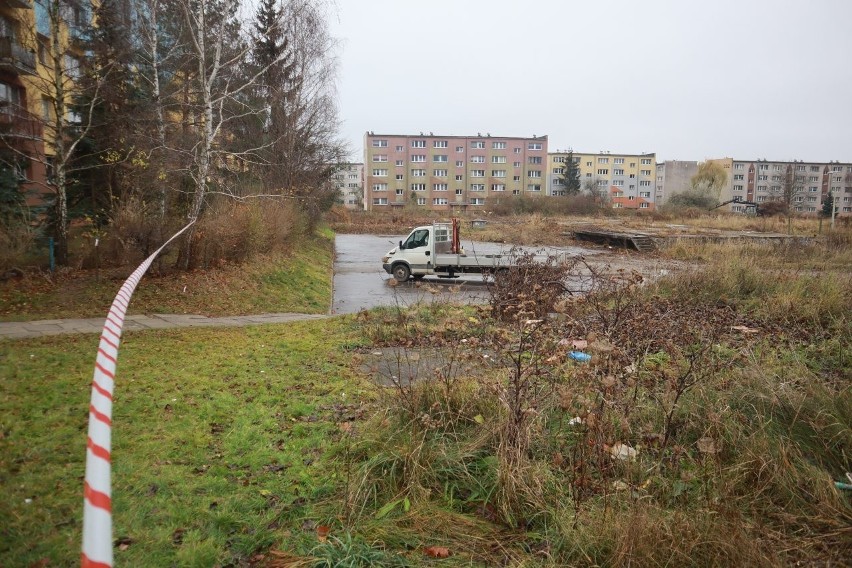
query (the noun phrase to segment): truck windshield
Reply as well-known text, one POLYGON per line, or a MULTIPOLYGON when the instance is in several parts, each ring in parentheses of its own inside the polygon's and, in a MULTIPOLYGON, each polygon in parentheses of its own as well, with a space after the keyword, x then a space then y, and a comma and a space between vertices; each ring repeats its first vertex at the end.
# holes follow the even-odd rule
POLYGON ((420 230, 416 230, 407 238, 402 247, 404 249, 410 249, 417 248, 428 245, 428 239, 429 233, 428 229, 422 229, 420 230))

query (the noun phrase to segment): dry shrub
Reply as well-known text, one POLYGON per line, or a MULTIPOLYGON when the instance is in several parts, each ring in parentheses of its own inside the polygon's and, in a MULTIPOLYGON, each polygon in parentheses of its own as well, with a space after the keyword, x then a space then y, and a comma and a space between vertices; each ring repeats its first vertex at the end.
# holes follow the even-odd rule
POLYGON ((504 198, 494 200, 488 204, 488 211, 501 216, 536 213, 550 216, 555 215, 592 215, 598 213, 601 207, 594 197, 589 195, 579 195, 575 196, 529 197, 521 196, 504 198))
POLYGON ((282 201, 257 201, 249 203, 225 203, 208 211, 199 222, 193 234, 192 251, 192 267, 207 267, 230 263, 238 263, 243 262, 255 255, 265 253, 285 247, 289 244, 291 237, 301 229, 302 220, 294 205, 290 202, 282 201))
POLYGON ((493 317, 506 321, 521 318, 541 318, 554 311, 558 301, 569 292, 566 283, 573 270, 577 269, 578 261, 574 260, 566 263, 554 255, 539 256, 533 252, 514 249, 509 253, 513 260, 511 267, 498 269, 495 275, 495 283, 491 290, 490 301, 493 317))
POLYGON ((136 264, 148 256, 161 245, 164 239, 171 235, 177 224, 173 223, 164 228, 161 224, 157 205, 134 197, 117 206, 113 213, 99 249, 100 258, 96 261, 94 257, 95 252, 92 247, 88 252, 88 256, 83 259, 83 266, 94 267, 96 262, 106 265, 120 266, 128 264, 136 264))
POLYGON ((35 240, 35 236, 32 228, 22 223, 9 227, 0 226, 0 270, 5 271, 11 268, 24 264, 26 254, 32 249, 35 240))

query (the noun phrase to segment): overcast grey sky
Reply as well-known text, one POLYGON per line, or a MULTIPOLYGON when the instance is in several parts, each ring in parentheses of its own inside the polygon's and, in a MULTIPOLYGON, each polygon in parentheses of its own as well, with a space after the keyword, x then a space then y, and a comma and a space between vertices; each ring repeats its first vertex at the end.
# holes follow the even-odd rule
POLYGON ((711 3, 686 0, 336 0, 336 14, 331 16, 331 32, 340 40, 338 89, 343 138, 352 146, 354 160, 362 159, 363 132, 406 134, 424 132, 446 135, 530 136, 548 134, 550 151, 572 147, 575 151, 656 152, 659 159, 701 160, 718 157, 852 161, 852 0, 717 0, 711 3))

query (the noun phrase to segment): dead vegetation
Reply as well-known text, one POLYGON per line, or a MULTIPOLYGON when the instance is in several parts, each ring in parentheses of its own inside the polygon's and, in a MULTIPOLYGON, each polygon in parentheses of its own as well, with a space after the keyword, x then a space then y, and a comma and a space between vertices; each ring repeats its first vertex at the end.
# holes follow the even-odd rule
POLYGON ((407 359, 419 349, 444 348, 443 362, 424 375, 404 359, 383 390, 383 408, 353 441, 346 468, 353 473, 346 495, 346 527, 384 549, 402 551, 428 545, 445 547, 459 562, 498 565, 608 565, 769 566, 798 564, 847 565, 852 559, 852 506, 849 494, 833 486, 852 469, 851 315, 848 300, 852 287, 848 274, 822 277, 807 272, 787 273, 781 278, 739 259, 720 257, 705 267, 649 284, 635 273, 549 263, 522 267, 497 282, 490 307, 458 308, 434 305, 361 314, 359 325, 377 345, 404 346, 407 359), (582 271, 582 284, 571 278, 582 271))

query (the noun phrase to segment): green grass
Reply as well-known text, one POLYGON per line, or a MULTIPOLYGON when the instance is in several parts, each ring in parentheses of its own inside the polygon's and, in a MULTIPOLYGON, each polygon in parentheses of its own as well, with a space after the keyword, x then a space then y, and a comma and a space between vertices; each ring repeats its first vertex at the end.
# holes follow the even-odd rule
MULTIPOLYGON (((121 345, 113 420, 113 507, 115 538, 131 539, 127 550, 116 550, 117 566, 206 566, 244 563, 253 555, 274 546, 308 555, 317 542, 314 533, 301 525, 306 518, 326 522, 339 506, 323 503, 340 489, 341 472, 332 465, 330 456, 340 450, 340 419, 333 405, 359 404, 368 391, 349 373, 349 359, 342 346, 354 342, 344 320, 340 319, 236 329, 156 331, 128 333, 121 345)), ((0 502, 0 566, 29 565, 46 558, 51 566, 77 565, 79 558, 87 414, 97 337, 91 335, 0 343, 0 478, 4 497, 0 502)))
MULTIPOLYGON (((149 271, 138 286, 129 307, 129 314, 164 313, 185 313, 218 316, 279 312, 325 313, 330 309, 334 235, 326 230, 311 238, 302 240, 287 253, 282 252, 256 257, 243 265, 227 265, 216 269, 175 272, 159 276, 149 271)), ((23 321, 41 319, 89 317, 102 317, 109 308, 117 290, 135 266, 111 270, 58 272, 55 276, 28 274, 24 279, 3 283, 0 287, 0 321, 23 321)))

